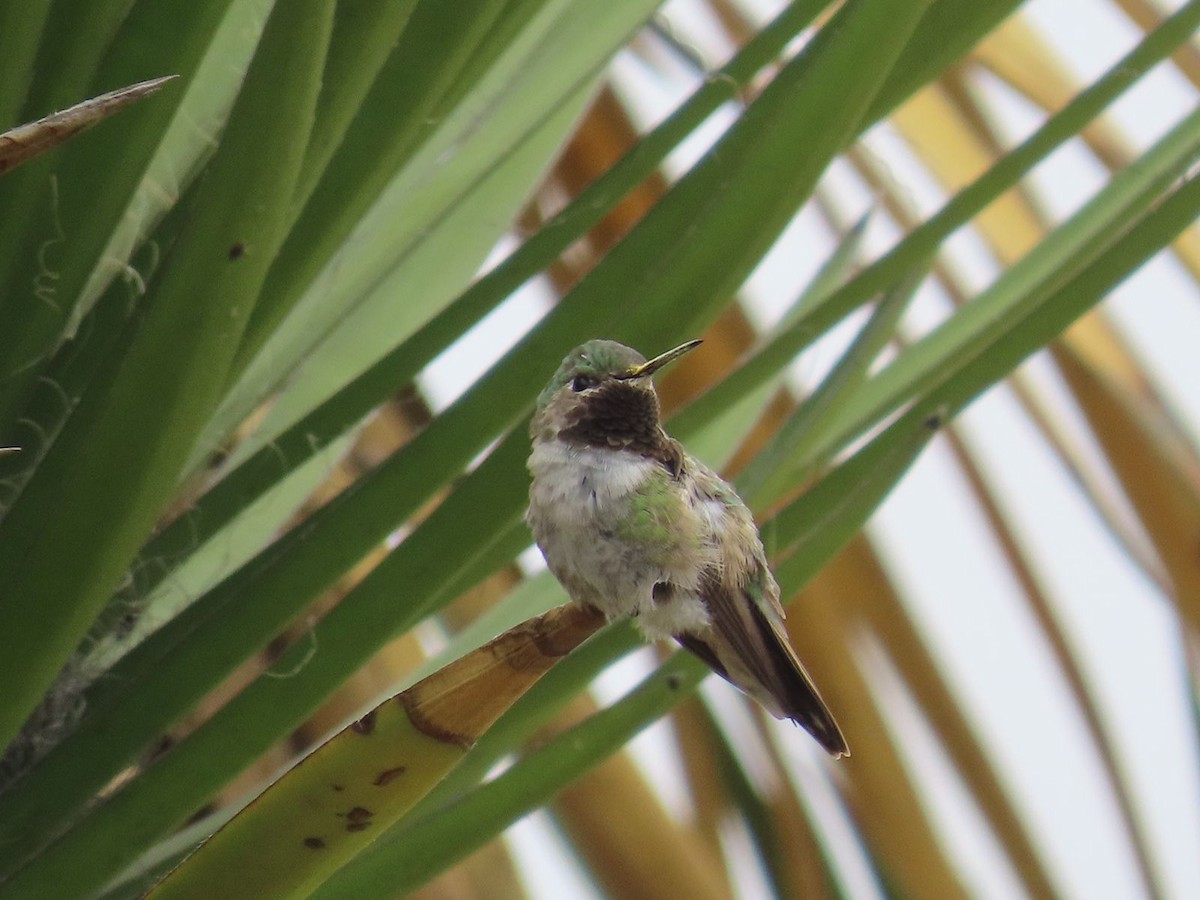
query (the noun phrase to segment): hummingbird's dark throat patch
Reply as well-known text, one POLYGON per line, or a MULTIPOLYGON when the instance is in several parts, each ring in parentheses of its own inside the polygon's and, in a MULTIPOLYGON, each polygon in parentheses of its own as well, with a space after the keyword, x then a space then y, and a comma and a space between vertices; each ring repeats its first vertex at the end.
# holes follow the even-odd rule
POLYGON ((681 454, 677 445, 663 431, 660 425, 660 411, 657 398, 652 391, 619 381, 611 381, 588 394, 568 416, 568 424, 559 434, 560 439, 578 445, 628 451, 663 462, 674 474, 678 472, 681 454))

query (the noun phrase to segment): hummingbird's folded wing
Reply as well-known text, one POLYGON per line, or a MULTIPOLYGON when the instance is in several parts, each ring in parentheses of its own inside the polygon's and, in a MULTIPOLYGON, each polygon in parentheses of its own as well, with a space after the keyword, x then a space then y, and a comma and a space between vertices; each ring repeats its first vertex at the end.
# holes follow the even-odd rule
POLYGON ((759 604, 742 591, 736 596, 716 573, 710 573, 702 581, 701 590, 710 614, 710 626, 703 632, 677 635, 678 641, 726 679, 757 700, 776 717, 792 719, 810 732, 829 753, 836 757, 850 754, 845 738, 810 677, 789 644, 781 622, 768 615, 759 604))

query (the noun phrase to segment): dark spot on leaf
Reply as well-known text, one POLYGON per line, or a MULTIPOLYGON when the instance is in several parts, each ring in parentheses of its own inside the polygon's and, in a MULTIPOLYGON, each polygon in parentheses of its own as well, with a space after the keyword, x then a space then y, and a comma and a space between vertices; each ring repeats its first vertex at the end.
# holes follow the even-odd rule
POLYGON ((216 809, 215 804, 210 803, 200 808, 191 816, 187 819, 186 824, 190 825, 200 821, 211 815, 216 809))
POLYGON ((229 260, 235 260, 239 259, 245 254, 245 246, 241 242, 237 242, 230 247, 229 254, 229 260))
POLYGON ((669 690, 675 691, 681 687, 681 679, 679 675, 671 674, 666 677, 666 684, 669 690))
POLYGON ((304 838, 303 842, 304 846, 311 849, 323 849, 326 845, 322 838, 314 836, 304 838))
POLYGON ((352 822, 363 822, 368 820, 373 816, 373 812, 363 807, 354 807, 346 813, 346 818, 352 822))
POLYGON ((156 760, 166 754, 175 745, 176 741, 174 737, 170 735, 163 735, 149 752, 147 756, 148 761, 156 760))
POLYGON ((350 725, 350 729, 354 732, 361 735, 370 735, 375 728, 377 712, 373 710, 365 715, 360 719, 350 725))
POLYGON ((349 832, 358 832, 363 831, 370 827, 371 822, 367 821, 362 822, 351 822, 346 825, 346 830, 349 832))
POLYGON ((331 784, 332 789, 336 792, 344 791, 344 785, 338 784, 331 784))
POLYGON ((373 784, 377 786, 383 786, 402 776, 406 771, 406 767, 402 766, 399 766, 381 771, 374 780, 373 784))
POLYGON ((123 614, 119 620, 116 630, 118 635, 123 637, 131 633, 139 618, 139 613, 135 611, 130 611, 123 614))

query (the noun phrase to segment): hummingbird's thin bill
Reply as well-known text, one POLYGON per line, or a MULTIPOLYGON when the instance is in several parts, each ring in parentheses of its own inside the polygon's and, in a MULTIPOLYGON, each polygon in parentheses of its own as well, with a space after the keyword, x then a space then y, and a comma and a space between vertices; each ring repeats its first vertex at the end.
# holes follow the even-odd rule
POLYGON ((624 380, 642 377, 650 375, 699 346, 704 341, 697 339, 685 343, 666 352, 638 366, 631 368, 628 373, 620 377, 624 380))

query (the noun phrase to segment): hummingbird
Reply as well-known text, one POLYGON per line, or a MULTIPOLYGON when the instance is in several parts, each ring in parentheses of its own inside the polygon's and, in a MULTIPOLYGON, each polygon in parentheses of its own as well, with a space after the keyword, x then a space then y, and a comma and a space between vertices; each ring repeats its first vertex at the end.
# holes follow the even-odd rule
POLYGON ((665 432, 652 375, 702 343, 695 339, 650 360, 622 343, 591 339, 568 354, 539 397, 531 424, 532 449, 528 464, 532 477, 527 521, 549 567, 574 602, 596 607, 611 621, 632 617, 648 641, 673 638, 776 717, 801 724, 834 758, 850 754, 844 736, 786 637, 778 584, 772 574, 753 517, 732 487, 665 432))

